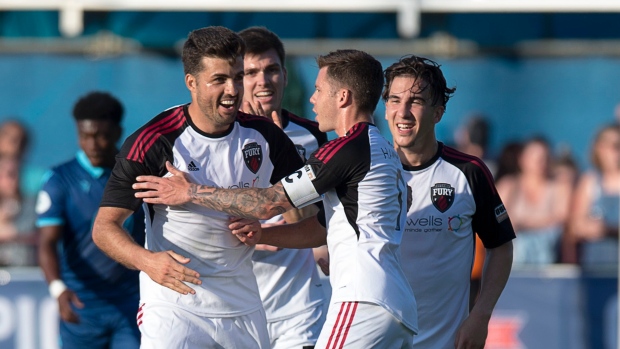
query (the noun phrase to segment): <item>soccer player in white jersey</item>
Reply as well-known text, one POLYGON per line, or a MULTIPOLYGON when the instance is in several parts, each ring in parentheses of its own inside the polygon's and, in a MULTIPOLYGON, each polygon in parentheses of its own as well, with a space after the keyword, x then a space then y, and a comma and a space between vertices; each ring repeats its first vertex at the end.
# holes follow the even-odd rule
MULTIPOLYGON (((383 85, 382 64, 365 52, 354 50, 339 50, 317 58, 319 70, 311 100, 321 131, 334 130, 339 137, 325 144, 310 156, 305 166, 294 172, 272 187, 265 189, 224 190, 189 182, 186 174, 168 165, 174 176, 165 178, 150 176, 138 176, 134 189, 145 189, 135 194, 146 202, 176 204, 190 202, 243 217, 265 219, 296 207, 300 207, 323 199, 324 213, 287 226, 275 226, 264 230, 262 242, 281 247, 312 247, 327 243, 330 256, 332 294, 326 320, 316 344, 316 348, 411 348, 414 334, 418 331, 415 298, 401 268, 399 247, 406 216, 407 190, 400 161, 392 145, 381 136, 379 131, 372 123, 372 114, 380 97, 383 85)), ((247 225, 237 230, 239 224, 232 223, 233 232, 243 232, 247 225)))
MULTIPOLYGON (((315 263, 312 249, 282 249, 258 244, 252 258, 254 269, 265 310, 272 349, 310 348, 315 344, 324 321, 323 310, 325 295, 315 263)), ((244 40, 246 48, 244 58, 244 111, 249 114, 266 116, 274 120, 294 143, 303 160, 328 140, 326 134, 320 131, 317 123, 297 116, 282 108, 282 102, 287 81, 287 72, 284 66, 285 58, 284 46, 276 34, 263 27, 251 27, 239 32, 239 36, 244 40)), ((309 217, 319 211, 314 204, 296 214, 283 216, 279 215, 267 221, 266 224, 280 224, 284 221, 291 223, 299 220, 299 215, 309 217)), ((296 209, 286 213, 296 213, 296 209)))
POLYGON ((294 145, 274 123, 262 117, 248 115, 238 111, 243 93, 243 41, 237 34, 223 27, 207 27, 191 32, 183 48, 183 61, 186 85, 191 94, 191 103, 170 108, 162 112, 127 138, 119 153, 110 179, 107 184, 93 230, 93 240, 108 255, 130 268, 140 270, 140 308, 137 319, 141 335, 141 348, 270 348, 265 316, 252 266, 251 258, 254 248, 244 244, 231 233, 229 216, 194 204, 178 205, 145 204, 146 218, 146 247, 137 244, 120 228, 125 219, 143 203, 135 197, 131 186, 138 175, 169 176, 165 166, 167 161, 187 171, 191 180, 223 188, 267 187, 275 184, 287 174, 303 165, 294 145))
POLYGON ((491 173, 480 159, 455 150, 436 140, 435 125, 442 119, 447 102, 456 89, 449 88, 438 64, 422 57, 406 56, 385 70, 386 81, 383 96, 386 106, 386 118, 393 136, 395 147, 407 173, 406 180, 413 191, 412 204, 408 212, 401 245, 403 266, 418 303, 419 334, 414 339, 414 347, 428 349, 469 348, 483 348, 486 340, 488 325, 494 307, 509 277, 512 261, 512 240, 515 234, 509 218, 495 187, 491 173), (480 295, 470 314, 468 305, 470 277, 475 251, 475 236, 476 232, 486 248, 486 255, 480 295))

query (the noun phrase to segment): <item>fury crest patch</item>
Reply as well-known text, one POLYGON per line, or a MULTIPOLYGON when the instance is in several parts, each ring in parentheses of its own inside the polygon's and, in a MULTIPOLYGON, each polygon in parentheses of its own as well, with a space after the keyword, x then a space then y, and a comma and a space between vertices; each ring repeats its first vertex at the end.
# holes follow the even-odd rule
POLYGON ((450 184, 444 183, 437 183, 431 187, 430 193, 432 202, 435 208, 442 213, 446 212, 452 205, 454 201, 455 194, 455 190, 450 184))
POLYGON ((261 166, 263 157, 262 148, 257 142, 253 142, 245 145, 242 150, 244 161, 246 165, 251 172, 255 174, 257 173, 261 166))

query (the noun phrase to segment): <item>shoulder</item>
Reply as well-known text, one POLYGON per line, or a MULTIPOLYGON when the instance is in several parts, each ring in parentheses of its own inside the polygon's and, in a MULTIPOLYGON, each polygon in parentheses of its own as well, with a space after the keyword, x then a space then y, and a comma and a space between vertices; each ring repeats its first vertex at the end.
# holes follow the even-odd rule
POLYGON ((351 160, 359 159, 360 155, 370 153, 370 142, 368 134, 369 124, 365 123, 357 123, 346 136, 340 137, 327 142, 318 149, 315 154, 316 159, 324 163, 327 163, 336 157, 341 158, 345 157, 351 160))
POLYGON ((159 114, 137 130, 126 139, 119 153, 119 157, 122 157, 132 161, 143 162, 145 157, 148 152, 153 150, 158 141, 163 137, 168 139, 177 137, 187 126, 186 109, 187 105, 180 105, 168 109, 159 114))

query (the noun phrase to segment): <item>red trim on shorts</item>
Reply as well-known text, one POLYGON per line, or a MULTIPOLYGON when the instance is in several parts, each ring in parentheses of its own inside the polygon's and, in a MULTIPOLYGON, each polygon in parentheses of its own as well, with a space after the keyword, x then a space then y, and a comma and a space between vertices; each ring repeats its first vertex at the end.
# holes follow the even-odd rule
POLYGON ((329 340, 327 344, 326 349, 330 349, 343 348, 348 334, 354 318, 355 313, 357 308, 358 302, 343 302, 339 311, 338 316, 332 330, 329 340), (334 339, 334 335, 336 335, 335 340, 334 339), (332 344, 332 340, 334 340, 333 345, 332 344), (340 345, 337 344, 340 342, 340 345))
POLYGON ((138 328, 143 322, 141 319, 143 316, 144 315, 143 310, 143 306, 144 308, 145 303, 142 303, 139 308, 138 310, 137 317, 137 324, 138 328))

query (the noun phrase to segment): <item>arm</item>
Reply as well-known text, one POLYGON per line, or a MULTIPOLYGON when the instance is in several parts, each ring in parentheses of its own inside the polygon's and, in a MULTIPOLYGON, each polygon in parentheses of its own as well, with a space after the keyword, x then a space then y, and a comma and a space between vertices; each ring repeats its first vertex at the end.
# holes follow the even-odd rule
POLYGON ((594 195, 595 177, 590 174, 585 174, 579 181, 573 200, 572 211, 569 222, 569 234, 577 240, 595 240, 601 238, 605 235, 605 228, 602 220, 591 216, 591 208, 594 195))
POLYGON ((133 184, 133 189, 148 190, 135 193, 136 198, 142 198, 144 202, 153 204, 176 205, 181 205, 189 202, 203 206, 207 208, 227 213, 232 216, 255 219, 267 219, 292 209, 293 205, 289 202, 282 184, 278 183, 268 188, 222 189, 189 183, 185 173, 177 169, 170 163, 166 162, 167 170, 174 176, 164 178, 153 176, 137 176, 138 183, 133 184))
POLYGON ((129 268, 143 271, 154 281, 182 294, 195 294, 195 291, 183 282, 189 282, 197 285, 201 284, 198 273, 182 265, 187 263, 191 260, 172 251, 152 252, 147 250, 133 241, 129 234, 122 228, 124 221, 131 215, 132 211, 127 209, 111 207, 101 207, 96 217, 93 229, 93 240, 99 248, 113 259, 129 268))
POLYGON ((55 283, 54 292, 60 292, 60 294, 52 295, 57 298, 61 319, 66 322, 75 323, 79 323, 79 317, 73 310, 71 306, 72 305, 78 308, 84 308, 83 304, 72 290, 66 288, 60 277, 60 271, 57 250, 57 243, 62 239, 63 227, 58 225, 48 226, 39 228, 39 244, 38 255, 39 263, 48 284, 55 283), (64 286, 64 290, 61 288, 64 286))
MULTIPOLYGON (((299 222, 262 228, 262 232, 259 243, 286 248, 311 248, 321 246, 326 244, 326 229, 319 222, 316 215, 299 222)), ((243 234, 257 227, 251 227, 235 222, 229 226, 233 234, 243 234)))
POLYGON ((513 249, 512 240, 496 248, 488 249, 486 254, 482 279, 481 291, 478 299, 470 314, 458 330, 455 341, 455 348, 459 349, 472 348, 483 348, 488 334, 488 325, 494 308, 506 284, 510 274, 513 256, 513 249))

